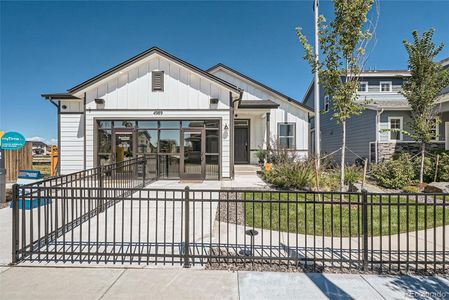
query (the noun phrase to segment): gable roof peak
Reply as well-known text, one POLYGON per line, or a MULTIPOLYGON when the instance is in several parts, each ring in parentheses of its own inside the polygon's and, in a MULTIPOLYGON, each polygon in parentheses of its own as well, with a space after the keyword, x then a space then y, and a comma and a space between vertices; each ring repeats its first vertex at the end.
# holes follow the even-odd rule
POLYGON ((201 75, 237 93, 239 92, 239 89, 235 86, 224 80, 213 75, 208 72, 185 61, 156 46, 154 46, 136 55, 109 69, 67 90, 71 94, 78 92, 95 83, 105 78, 110 75, 123 69, 155 53, 159 54, 167 59, 174 61, 188 69, 201 75))

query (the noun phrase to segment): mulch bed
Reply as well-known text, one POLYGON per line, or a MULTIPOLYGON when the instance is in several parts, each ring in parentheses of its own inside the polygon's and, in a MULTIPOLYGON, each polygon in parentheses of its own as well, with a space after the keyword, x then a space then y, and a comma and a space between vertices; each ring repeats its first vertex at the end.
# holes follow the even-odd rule
POLYGON ((220 200, 217 210, 215 220, 228 223, 240 225, 244 225, 244 211, 242 202, 237 202, 231 201, 227 202, 226 200, 242 200, 242 193, 234 192, 236 193, 228 192, 221 192, 220 195, 220 200))

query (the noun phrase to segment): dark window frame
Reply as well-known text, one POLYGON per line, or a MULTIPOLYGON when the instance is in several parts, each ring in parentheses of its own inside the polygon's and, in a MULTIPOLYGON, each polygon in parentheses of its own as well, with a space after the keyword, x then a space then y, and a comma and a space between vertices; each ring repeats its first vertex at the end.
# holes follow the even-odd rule
MULTIPOLYGON (((218 173, 217 177, 211 178, 205 174, 205 179, 217 180, 221 179, 222 161, 221 162, 222 154, 222 137, 221 126, 222 120, 220 119, 209 118, 199 119, 179 119, 175 118, 171 119, 170 118, 166 119, 133 119, 129 120, 121 119, 110 119, 100 118, 96 120, 96 127, 97 133, 102 130, 111 131, 111 136, 115 128, 114 126, 114 122, 132 121, 135 126, 130 128, 122 127, 118 127, 122 129, 133 129, 136 133, 136 144, 139 131, 148 130, 157 131, 157 148, 155 153, 147 154, 152 157, 156 157, 157 174, 156 179, 177 179, 180 177, 165 177, 161 176, 161 170, 159 169, 160 159, 161 156, 177 156, 181 159, 180 153, 172 153, 160 152, 160 130, 168 130, 170 131, 175 130, 179 131, 179 138, 181 143, 181 139, 182 121, 203 121, 203 126, 199 127, 188 127, 194 129, 204 129, 205 133, 204 138, 207 138, 207 131, 218 131, 218 152, 208 152, 204 151, 205 158, 214 156, 218 157, 218 173), (171 121, 178 122, 180 126, 168 128, 168 127, 161 128, 161 121, 171 121), (156 121, 157 127, 139 126, 139 123, 144 121, 156 121), (110 122, 110 127, 102 128, 98 125, 102 122, 110 122), (213 127, 207 127, 212 125, 216 125, 213 127)), ((98 165, 99 159, 98 151, 99 147, 98 137, 96 143, 98 148, 94 150, 96 162, 98 165)), ((138 148, 136 148, 136 155, 139 155, 138 148)), ((112 150, 111 156, 114 154, 112 150)))

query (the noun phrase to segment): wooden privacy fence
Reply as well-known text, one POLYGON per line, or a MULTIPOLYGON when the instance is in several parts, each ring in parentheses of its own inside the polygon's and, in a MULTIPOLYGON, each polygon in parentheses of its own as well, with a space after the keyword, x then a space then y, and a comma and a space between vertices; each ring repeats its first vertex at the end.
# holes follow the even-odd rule
POLYGON ((19 150, 5 150, 5 167, 7 171, 6 176, 6 182, 15 182, 17 178, 19 170, 24 169, 32 169, 32 143, 27 141, 25 146, 19 150))

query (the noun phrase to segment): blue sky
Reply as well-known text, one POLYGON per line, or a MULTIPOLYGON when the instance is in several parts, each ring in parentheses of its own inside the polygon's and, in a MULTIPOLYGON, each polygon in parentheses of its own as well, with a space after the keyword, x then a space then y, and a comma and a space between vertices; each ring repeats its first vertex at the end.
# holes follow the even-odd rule
MULTIPOLYGON (((301 100, 311 78, 310 68, 302 59, 303 52, 293 31, 297 25, 303 27, 306 34, 311 38, 313 26, 312 0, 306 1, 272 2, 267 1, 153 2, 4 2, 0 2, 0 130, 21 132, 28 138, 36 137, 49 141, 57 136, 55 107, 41 98, 39 94, 47 92, 61 92, 152 46, 158 46, 201 68, 207 68, 219 62, 224 63, 294 98, 301 100)), ((381 1, 376 45, 367 66, 379 69, 406 69, 406 54, 401 41, 410 38, 412 30, 423 31, 431 27, 436 28, 435 41, 446 41, 447 46, 438 59, 449 57, 449 1, 381 1)), ((321 1, 320 12, 328 16, 332 8, 330 1, 321 1)))

